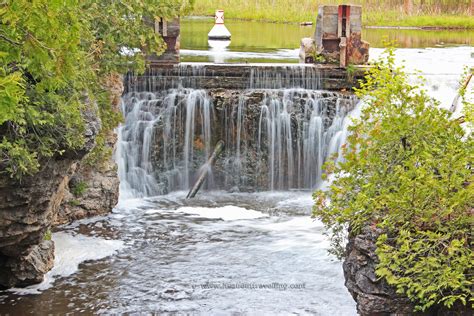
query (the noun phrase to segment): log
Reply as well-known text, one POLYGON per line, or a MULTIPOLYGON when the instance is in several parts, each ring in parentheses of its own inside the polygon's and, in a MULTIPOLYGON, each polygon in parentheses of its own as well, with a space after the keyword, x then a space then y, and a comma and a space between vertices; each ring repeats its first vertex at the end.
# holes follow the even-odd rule
MULTIPOLYGON (((460 93, 457 93, 456 97, 455 97, 451 106, 450 111, 454 113, 456 111, 460 96, 460 93)), ((460 90, 465 90, 469 84, 470 81, 473 75, 472 70, 471 68, 471 72, 467 77, 460 90)))
POLYGON ((195 196, 200 189, 203 183, 207 177, 208 175, 209 168, 213 166, 218 157, 222 152, 224 148, 224 143, 221 139, 216 145, 214 150, 212 154, 209 158, 207 162, 201 167, 201 173, 197 180, 190 191, 186 197, 187 199, 195 197, 195 196))

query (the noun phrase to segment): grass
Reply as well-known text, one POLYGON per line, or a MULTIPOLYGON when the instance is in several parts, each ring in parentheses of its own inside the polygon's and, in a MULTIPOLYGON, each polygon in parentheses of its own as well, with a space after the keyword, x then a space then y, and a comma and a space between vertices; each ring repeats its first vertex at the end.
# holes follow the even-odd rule
POLYGON ((208 15, 213 15, 216 9, 223 9, 227 19, 239 19, 276 22, 302 22, 315 20, 318 6, 324 4, 333 4, 348 3, 361 4, 363 8, 363 24, 367 26, 401 26, 424 27, 457 28, 474 29, 474 19, 470 8, 471 0, 413 0, 413 8, 410 14, 405 13, 402 0, 354 0, 350 1, 310 0, 302 0, 298 1, 290 0, 197 0, 192 14, 197 16, 208 15))

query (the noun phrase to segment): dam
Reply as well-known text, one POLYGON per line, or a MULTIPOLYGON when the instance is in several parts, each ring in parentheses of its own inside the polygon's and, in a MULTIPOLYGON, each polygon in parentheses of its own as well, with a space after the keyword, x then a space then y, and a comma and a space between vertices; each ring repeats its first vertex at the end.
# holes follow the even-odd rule
MULTIPOLYGON (((334 156, 340 156, 340 147, 344 142, 343 120, 354 107, 357 101, 351 92, 363 78, 368 66, 362 64, 368 59, 368 44, 360 40, 360 7, 344 7, 344 20, 338 19, 337 7, 324 7, 321 11, 315 39, 302 39, 301 64, 237 63, 180 63, 177 41, 179 37, 179 21, 172 21, 166 28, 165 41, 170 44, 166 53, 160 57, 150 57, 147 70, 142 74, 130 74, 126 75, 122 109, 126 123, 120 128, 117 154, 122 189, 136 198, 164 194, 179 190, 188 190, 200 174, 200 168, 210 156, 215 143, 222 140, 225 145, 224 154, 212 169, 205 185, 207 189, 221 189, 236 192, 303 189, 311 190, 321 183, 324 162, 334 156), (320 50, 320 57, 333 62, 315 63, 315 48, 320 50)), ((164 30, 163 21, 159 21, 157 29, 164 30)))

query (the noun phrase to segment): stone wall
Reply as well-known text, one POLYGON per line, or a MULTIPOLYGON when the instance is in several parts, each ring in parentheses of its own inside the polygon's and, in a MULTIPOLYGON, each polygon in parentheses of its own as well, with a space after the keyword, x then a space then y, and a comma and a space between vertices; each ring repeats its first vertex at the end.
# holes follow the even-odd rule
POLYGON ((126 92, 139 91, 161 91, 177 87, 200 89, 235 89, 264 88, 276 89, 297 87, 306 89, 338 91, 344 90, 349 91, 354 87, 358 87, 358 80, 364 78, 368 66, 355 66, 352 73, 335 65, 287 64, 274 65, 270 64, 228 64, 224 65, 204 63, 182 63, 175 66, 151 67, 142 75, 129 74, 125 79, 126 83, 126 92))

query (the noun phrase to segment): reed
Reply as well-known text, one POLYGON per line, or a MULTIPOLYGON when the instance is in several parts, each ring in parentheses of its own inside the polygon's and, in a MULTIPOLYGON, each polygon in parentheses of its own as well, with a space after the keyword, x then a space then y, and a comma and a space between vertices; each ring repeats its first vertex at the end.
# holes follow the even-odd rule
POLYGON ((302 0, 298 1, 292 0, 197 0, 192 15, 213 15, 216 9, 224 9, 226 13, 226 18, 279 22, 301 22, 314 20, 319 5, 348 3, 359 4, 363 6, 363 25, 390 26, 412 26, 421 27, 425 26, 449 28, 474 28, 474 1, 468 0, 353 0, 349 1, 325 0, 302 0))

